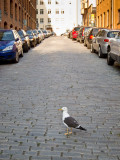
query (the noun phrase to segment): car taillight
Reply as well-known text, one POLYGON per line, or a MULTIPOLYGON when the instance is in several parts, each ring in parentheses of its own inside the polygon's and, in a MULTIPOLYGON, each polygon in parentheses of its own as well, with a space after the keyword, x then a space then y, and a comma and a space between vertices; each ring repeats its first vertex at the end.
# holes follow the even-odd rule
POLYGON ((82 35, 83 37, 84 35, 84 30, 83 28, 82 35))
POLYGON ((91 36, 88 38, 93 39, 93 35, 89 35, 91 36))
POLYGON ((109 42, 109 39, 104 39, 104 42, 109 42))

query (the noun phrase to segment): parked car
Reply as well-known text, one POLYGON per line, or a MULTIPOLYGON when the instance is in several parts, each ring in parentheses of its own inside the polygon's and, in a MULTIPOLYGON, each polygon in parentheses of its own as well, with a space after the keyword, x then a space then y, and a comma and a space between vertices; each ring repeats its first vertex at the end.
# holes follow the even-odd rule
POLYGON ((77 41, 81 43, 84 43, 84 35, 86 31, 87 33, 88 29, 92 28, 90 27, 86 27, 82 26, 78 32, 77 41))
POLYGON ((46 30, 41 31, 44 33, 45 38, 48 38, 48 34, 46 30))
POLYGON ((92 40, 97 34, 101 29, 104 29, 102 28, 98 28, 95 27, 91 28, 85 33, 84 38, 84 46, 85 46, 89 49, 91 49, 92 40))
POLYGON ((71 34, 72 38, 71 36, 72 39, 77 39, 79 29, 81 28, 79 27, 74 27, 71 34))
POLYGON ((37 43, 38 45, 41 41, 41 36, 37 30, 35 30, 37 29, 33 30, 34 35, 35 33, 37 43))
POLYGON ((45 38, 43 33, 42 30, 39 29, 38 31, 41 36, 41 39, 44 40, 44 38, 45 38))
POLYGON ((116 38, 111 38, 110 42, 109 43, 108 48, 107 63, 109 65, 113 65, 116 60, 120 65, 120 32, 114 37, 116 38))
POLYGON ((91 46, 91 51, 92 53, 96 51, 97 53, 98 51, 98 55, 100 59, 101 58, 106 55, 107 55, 107 53, 108 43, 110 39, 115 37, 119 31, 117 30, 102 29, 102 30, 98 32, 98 34, 93 38, 91 46))
POLYGON ((19 61, 19 56, 23 57, 23 54, 22 41, 19 35, 16 30, 1 30, 0 28, 0 60, 12 60, 16 63, 20 62, 19 61))
POLYGON ((26 32, 29 37, 30 41, 30 45, 31 47, 35 47, 37 43, 36 41, 36 37, 32 30, 27 30, 26 32))
POLYGON ((23 50, 24 52, 28 52, 28 51, 30 48, 30 41, 28 36, 24 30, 19 30, 18 33, 20 36, 22 40, 23 46, 22 44, 23 50))

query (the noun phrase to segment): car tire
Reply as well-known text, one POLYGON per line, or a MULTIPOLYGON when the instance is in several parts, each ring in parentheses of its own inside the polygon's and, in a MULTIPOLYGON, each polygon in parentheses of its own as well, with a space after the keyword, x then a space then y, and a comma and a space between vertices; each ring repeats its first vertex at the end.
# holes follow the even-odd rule
POLYGON ((22 50, 20 56, 21 57, 23 57, 24 56, 23 49, 22 50))
POLYGON ((104 57, 103 56, 103 54, 100 46, 99 45, 98 56, 100 58, 104 57))
POLYGON ((15 60, 14 58, 14 63, 18 63, 19 61, 19 55, 18 51, 16 51, 15 60))
POLYGON ((87 49, 91 49, 91 45, 89 44, 87 44, 87 49))
POLYGON ((84 41, 84 46, 87 46, 85 39, 84 41))
POLYGON ((107 56, 107 64, 112 66, 114 63, 115 62, 110 55, 110 53, 108 53, 107 56))
POLYGON ((91 50, 90 48, 91 53, 95 53, 95 49, 93 48, 93 44, 91 44, 91 50))

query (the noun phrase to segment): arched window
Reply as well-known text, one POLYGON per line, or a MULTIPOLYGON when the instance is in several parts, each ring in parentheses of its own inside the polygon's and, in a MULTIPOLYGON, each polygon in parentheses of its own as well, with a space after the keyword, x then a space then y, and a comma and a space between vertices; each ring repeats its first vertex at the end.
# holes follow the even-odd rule
POLYGON ((17 4, 15 4, 15 19, 17 22, 17 4))
POLYGON ((13 17, 13 0, 10 0, 10 15, 12 19, 13 17))
POLYGON ((7 26, 7 22, 4 22, 4 29, 5 29, 9 28, 7 26))

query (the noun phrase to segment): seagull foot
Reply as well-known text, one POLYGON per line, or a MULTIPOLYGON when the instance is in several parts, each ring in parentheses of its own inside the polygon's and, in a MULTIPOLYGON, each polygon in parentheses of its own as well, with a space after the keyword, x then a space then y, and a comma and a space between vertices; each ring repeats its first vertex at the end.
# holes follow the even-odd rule
POLYGON ((65 133, 65 135, 69 135, 69 133, 65 133))
POLYGON ((69 132, 69 134, 72 134, 72 132, 69 132))

